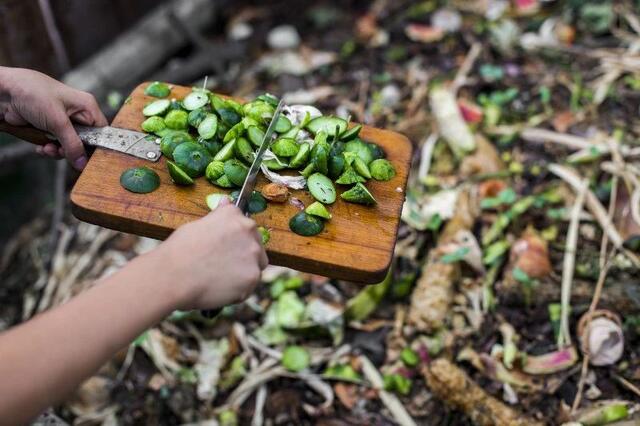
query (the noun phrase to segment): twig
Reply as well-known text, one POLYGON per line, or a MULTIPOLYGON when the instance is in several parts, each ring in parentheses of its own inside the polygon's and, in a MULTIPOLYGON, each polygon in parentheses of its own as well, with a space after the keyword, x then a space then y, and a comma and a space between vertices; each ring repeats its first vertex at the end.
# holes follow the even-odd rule
POLYGON ((461 66, 458 71, 452 84, 451 89, 454 93, 458 91, 460 87, 464 85, 467 79, 469 73, 473 67, 478 57, 482 50, 482 44, 476 41, 471 47, 461 66))
POLYGON ((585 197, 588 185, 588 180, 584 179, 580 185, 571 215, 571 218, 567 234, 563 266, 561 301, 561 308, 560 331, 558 335, 557 344, 560 349, 567 345, 571 345, 571 339, 569 327, 569 315, 571 288, 573 278, 575 263, 575 259, 578 237, 578 231, 580 220, 580 215, 584 205, 585 197))
POLYGON ((378 394, 381 400, 393 416, 396 422, 402 426, 415 426, 416 424, 398 398, 394 395, 384 390, 383 380, 380 374, 374 365, 370 362, 366 356, 362 355, 359 358, 362 368, 362 372, 369 381, 379 392, 378 394))
POLYGON ((623 377, 615 373, 612 373, 613 378, 630 391, 637 395, 636 396, 640 397, 640 388, 639 388, 632 383, 627 380, 623 377))
POLYGON ((528 142, 541 143, 550 142, 565 146, 569 148, 577 150, 590 149, 594 147, 594 143, 585 138, 573 135, 551 131, 551 130, 533 127, 534 128, 527 128, 522 131, 520 135, 521 138, 528 142))
POLYGON ((427 138, 423 144, 421 148, 421 153, 419 167, 417 177, 420 182, 424 180, 428 174, 430 169, 432 158, 433 151, 435 146, 438 139, 438 133, 431 133, 427 138))
MULTIPOLYGON (((590 330, 589 326, 600 299, 605 280, 611 265, 611 261, 615 253, 615 248, 611 253, 603 268, 601 268, 599 276, 591 303, 587 315, 585 324, 585 331, 588 335, 584 337, 588 342, 590 330)), ((580 405, 582 394, 588 370, 588 366, 590 359, 590 355, 588 351, 585 351, 581 370, 581 374, 576 394, 573 402, 571 412, 575 413, 580 405)))
POLYGON ((251 424, 251 426, 262 426, 264 419, 263 412, 267 397, 267 389, 266 384, 262 384, 259 388, 256 394, 256 398, 254 412, 251 424))

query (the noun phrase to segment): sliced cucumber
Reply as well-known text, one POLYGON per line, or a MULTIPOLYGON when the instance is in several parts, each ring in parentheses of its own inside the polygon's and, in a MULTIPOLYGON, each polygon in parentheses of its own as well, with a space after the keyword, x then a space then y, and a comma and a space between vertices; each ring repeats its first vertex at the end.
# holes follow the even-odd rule
POLYGON ((169 86, 165 83, 156 81, 147 86, 144 92, 145 95, 154 97, 159 98, 165 98, 170 94, 171 90, 169 86))
POLYGON ((204 175, 207 166, 212 160, 207 150, 202 146, 196 143, 190 142, 186 142, 177 146, 173 152, 174 161, 182 170, 192 178, 196 178, 200 176, 204 175))
POLYGON ((197 109, 190 112, 188 116, 188 121, 189 125, 195 128, 199 128, 198 127, 201 123, 208 115, 209 114, 206 110, 201 108, 202 109, 197 109))
POLYGON ((261 147, 260 146, 264 138, 265 132, 261 129, 258 127, 254 126, 250 126, 247 130, 247 135, 252 144, 257 147, 261 147))
POLYGON ((317 200, 325 204, 331 204, 335 202, 336 198, 336 191, 331 179, 320 173, 314 173, 307 179, 307 185, 312 196, 317 200))
POLYGON ((171 105, 171 101, 167 99, 162 99, 151 102, 143 108, 143 114, 145 117, 149 117, 163 114, 169 109, 171 105))
POLYGON ((184 98, 183 103, 184 108, 188 110, 188 111, 192 111, 203 107, 209 103, 209 97, 206 92, 198 90, 194 90, 188 95, 184 98))
POLYGON ((134 168, 131 168, 122 173, 120 180, 122 187, 131 192, 143 194, 149 193, 156 190, 160 185, 160 179, 157 173, 149 168, 145 167, 138 167, 134 168))
POLYGON ((199 136, 206 140, 211 139, 216 135, 218 128, 218 119, 216 115, 212 114, 208 114, 200 123, 197 128, 199 136))
POLYGON ((242 186, 247 176, 248 172, 248 168, 242 163, 238 160, 233 158, 228 160, 224 163, 224 173, 228 178, 230 182, 237 186, 242 186))
POLYGON ((224 145, 216 155, 215 154, 214 160, 219 161, 225 161, 233 157, 234 153, 234 149, 236 142, 235 138, 233 141, 224 145))
POLYGON ((188 174, 177 165, 171 161, 167 161, 167 167, 170 175, 175 184, 180 185, 193 185, 194 181, 188 174))
POLYGON ((284 116, 280 116, 277 121, 274 128, 275 132, 280 133, 284 133, 290 130, 292 127, 291 121, 286 117, 284 116))
POLYGON ((243 161, 248 164, 252 163, 254 158, 254 154, 253 147, 247 139, 243 137, 239 137, 236 141, 234 149, 234 153, 237 158, 243 161))
POLYGON ((324 219, 330 219, 333 217, 330 213, 322 203, 318 201, 315 201, 306 208, 305 211, 307 214, 323 218, 324 219))
POLYGON ((290 139, 282 139, 282 138, 275 141, 270 148, 272 152, 281 157, 294 157, 299 151, 300 147, 294 140, 290 139))
POLYGON ((310 149, 310 144, 305 142, 301 144, 299 149, 297 153, 291 160, 289 166, 292 168, 299 168, 306 164, 309 159, 310 149))
POLYGON ((336 117, 326 116, 322 116, 316 118, 312 120, 307 124, 306 128, 314 134, 314 135, 321 131, 325 132, 329 135, 334 135, 336 131, 336 128, 338 128, 338 135, 342 134, 347 128, 348 124, 346 120, 336 117))
POLYGON ((301 211, 291 218, 289 222, 289 226, 292 231, 297 234, 303 236, 312 236, 317 235, 323 231, 324 227, 324 221, 320 218, 311 215, 303 211, 301 211))
POLYGON ((217 193, 213 193, 206 196, 206 203, 210 210, 213 211, 217 208, 224 198, 225 199, 230 199, 229 195, 225 194, 217 193))
POLYGON ((346 142, 358 137, 359 134, 363 126, 361 125, 357 125, 353 127, 344 132, 340 137, 340 141, 346 142))
POLYGON ((342 198, 346 201, 359 204, 363 204, 367 205, 376 204, 376 201, 374 197, 362 183, 358 183, 349 190, 341 194, 341 198, 342 198))

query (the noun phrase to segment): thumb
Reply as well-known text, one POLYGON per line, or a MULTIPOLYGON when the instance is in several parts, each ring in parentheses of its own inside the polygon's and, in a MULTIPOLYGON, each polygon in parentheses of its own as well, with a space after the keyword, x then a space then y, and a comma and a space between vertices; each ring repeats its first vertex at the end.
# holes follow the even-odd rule
POLYGON ((65 156, 71 165, 76 169, 81 170, 86 166, 87 158, 84 147, 68 116, 66 114, 62 114, 54 119, 51 131, 60 143, 64 151, 65 156))

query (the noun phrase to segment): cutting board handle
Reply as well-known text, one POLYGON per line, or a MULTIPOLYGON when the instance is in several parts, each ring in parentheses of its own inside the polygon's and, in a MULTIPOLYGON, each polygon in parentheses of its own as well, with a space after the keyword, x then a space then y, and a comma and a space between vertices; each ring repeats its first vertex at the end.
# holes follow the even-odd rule
POLYGON ((30 143, 42 146, 51 143, 55 143, 55 140, 52 140, 47 133, 32 126, 14 126, 0 120, 0 132, 8 133, 18 138, 30 143))

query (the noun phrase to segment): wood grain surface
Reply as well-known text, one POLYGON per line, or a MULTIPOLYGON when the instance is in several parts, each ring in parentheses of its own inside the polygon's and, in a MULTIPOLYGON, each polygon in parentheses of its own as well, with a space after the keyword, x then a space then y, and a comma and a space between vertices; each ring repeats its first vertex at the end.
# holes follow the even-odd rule
MULTIPOLYGON (((363 206, 344 202, 340 198, 328 208, 333 216, 322 233, 314 237, 298 236, 289 230, 288 221, 299 210, 292 204, 269 203, 267 210, 253 216, 257 223, 269 229, 272 236, 266 247, 271 264, 286 266, 297 270, 360 283, 374 283, 382 280, 392 259, 408 175, 412 148, 408 138, 396 133, 366 126, 361 131, 360 137, 381 146, 397 170, 397 176, 388 182, 371 181, 366 184, 378 202, 375 206, 363 206)), ((97 149, 72 190, 71 198, 74 215, 84 221, 125 232, 164 240, 179 226, 209 213, 205 200, 206 194, 230 192, 212 185, 204 178, 197 179, 195 186, 183 187, 174 185, 167 171, 165 158, 153 163, 112 151, 97 149), (134 194, 123 189, 119 183, 120 174, 128 168, 142 165, 152 168, 159 174, 161 181, 159 189, 149 194, 134 194)), ((152 99, 143 93, 148 83, 144 83, 136 88, 113 122, 113 126, 140 131, 140 124, 144 118, 140 110, 152 99)), ((292 195, 308 206, 313 200, 308 191, 293 191, 292 195)), ((171 96, 181 100, 191 88, 174 86, 171 96)), ((269 183, 260 175, 256 190, 269 183)), ((339 194, 347 189, 338 185, 339 194)))

